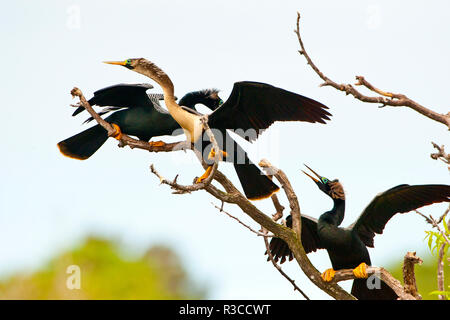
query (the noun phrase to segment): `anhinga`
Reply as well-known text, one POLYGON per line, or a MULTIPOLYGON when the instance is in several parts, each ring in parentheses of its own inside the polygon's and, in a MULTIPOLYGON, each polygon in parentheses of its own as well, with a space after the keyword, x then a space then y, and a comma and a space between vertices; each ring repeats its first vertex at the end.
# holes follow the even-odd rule
MULTIPOLYGON (((111 111, 116 111, 104 119, 113 125, 117 130, 119 135, 123 133, 137 137, 141 140, 148 141, 153 137, 165 135, 172 135, 176 129, 179 129, 179 125, 167 111, 159 104, 158 100, 162 100, 163 95, 159 94, 146 94, 147 90, 154 87, 149 84, 118 84, 101 89, 95 92, 93 97, 88 101, 90 105, 107 106, 99 115, 103 115, 111 111)), ((90 128, 58 143, 58 147, 63 154, 69 157, 81 160, 87 159, 95 153, 106 141, 108 137, 106 130, 98 124, 90 128)), ((214 111, 222 102, 216 89, 207 89, 188 93, 180 101, 187 107, 193 109, 196 104, 203 104, 214 111)), ((77 115, 85 109, 81 106, 74 111, 73 116, 77 115)), ((158 145, 162 142, 151 142, 149 143, 158 145)), ((91 117, 85 121, 88 122, 93 119, 91 117)))
MULTIPOLYGON (((399 185, 377 195, 369 204, 355 222, 347 228, 338 227, 344 219, 345 207, 345 196, 343 188, 338 179, 330 181, 330 180, 317 174, 308 167, 318 178, 303 172, 313 180, 320 189, 332 199, 334 204, 333 208, 320 216, 318 220, 302 215, 301 220, 301 238, 304 249, 307 253, 322 249, 327 250, 333 268, 325 271, 322 275, 323 281, 331 281, 334 276, 335 270, 346 269, 353 269, 356 277, 361 278, 354 280, 351 293, 358 299, 397 299, 397 294, 381 280, 381 288, 369 289, 366 283, 366 266, 371 264, 367 247, 374 247, 373 239, 376 233, 381 234, 387 222, 397 213, 405 213, 430 204, 450 201, 450 185, 409 185, 405 184, 399 185)), ((287 259, 292 260, 293 256, 287 244, 279 238, 273 238, 270 243, 270 251, 277 262, 281 257, 281 264, 287 259)), ((287 227, 292 227, 292 219, 289 215, 286 220, 287 227)))
MULTIPOLYGON (((230 96, 226 102, 208 116, 208 125, 216 136, 219 132, 221 137, 217 137, 223 160, 233 162, 247 198, 251 200, 267 198, 280 189, 249 160, 246 154, 234 141, 230 145, 226 130, 231 129, 239 135, 249 141, 255 140, 263 129, 267 128, 276 121, 300 121, 325 123, 325 120, 329 120, 330 113, 326 111, 327 107, 316 101, 300 95, 263 83, 245 81, 235 83, 230 96), (231 153, 230 147, 235 147, 231 153), (242 165, 248 163, 252 166, 242 165)), ((202 139, 204 131, 201 121, 201 115, 192 112, 176 102, 174 98, 174 86, 168 75, 153 63, 143 58, 136 58, 123 61, 113 61, 105 63, 123 66, 131 70, 142 74, 152 79, 160 85, 164 92, 164 101, 170 113, 183 129, 189 141, 195 144, 201 152, 209 166, 205 173, 197 180, 200 182, 208 177, 212 167, 210 159, 213 154, 208 152, 212 146, 206 139, 202 139)))

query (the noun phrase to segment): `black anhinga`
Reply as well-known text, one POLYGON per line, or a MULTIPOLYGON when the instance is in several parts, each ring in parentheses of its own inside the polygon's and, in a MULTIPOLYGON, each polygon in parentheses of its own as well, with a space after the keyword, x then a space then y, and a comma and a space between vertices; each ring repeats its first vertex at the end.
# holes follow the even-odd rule
MULTIPOLYGON (((276 121, 304 121, 313 123, 318 122, 324 124, 331 114, 326 111, 327 107, 315 100, 263 83, 245 81, 235 83, 230 96, 220 107, 208 116, 208 124, 215 134, 220 133, 221 137, 216 139, 219 143, 222 158, 226 161, 233 162, 247 198, 251 200, 265 199, 280 189, 254 165, 246 168, 242 163, 250 163, 246 153, 233 141, 231 145, 236 147, 231 154, 224 141, 228 141, 226 130, 231 128, 236 133, 249 141, 256 140, 260 132, 276 121)), ((200 115, 189 111, 177 104, 174 98, 174 86, 168 75, 153 63, 143 58, 139 58, 122 61, 111 61, 106 63, 123 66, 131 70, 142 74, 156 81, 162 88, 164 92, 164 101, 170 113, 183 129, 187 137, 202 153, 206 162, 210 164, 211 153, 206 157, 211 147, 209 142, 202 139, 204 131, 200 115)), ((203 175, 198 179, 198 183, 207 178, 213 165, 210 165, 203 175)))
MULTIPOLYGON (((106 121, 113 124, 117 130, 119 135, 123 133, 137 137, 141 140, 148 141, 153 137, 167 135, 172 135, 176 129, 179 129, 179 125, 165 109, 160 106, 159 101, 164 96, 156 94, 146 94, 147 90, 154 87, 149 84, 118 84, 101 89, 95 92, 93 97, 88 101, 90 105, 107 106, 99 115, 103 115, 111 111, 117 111, 106 117, 106 121)), ((95 153, 106 141, 108 137, 106 130, 98 124, 90 128, 58 143, 58 147, 63 154, 69 157, 81 160, 87 159, 95 153)), ((188 93, 181 100, 186 107, 193 109, 196 104, 203 104, 212 110, 216 110, 222 102, 216 89, 207 89, 188 93)), ((81 106, 73 112, 74 117, 85 109, 81 106)), ((161 142, 150 142, 150 144, 161 145, 161 142)), ((92 121, 92 118, 88 118, 86 122, 92 121)))
MULTIPOLYGON (((354 280, 351 293, 358 299, 397 299, 395 292, 381 280, 381 288, 369 289, 366 283, 367 274, 365 270, 367 265, 371 265, 370 257, 366 247, 374 247, 374 237, 376 233, 381 234, 387 222, 397 213, 405 213, 430 204, 450 201, 450 185, 409 185, 405 184, 399 185, 377 195, 369 204, 355 222, 347 228, 338 227, 344 219, 345 207, 345 196, 343 188, 338 179, 330 181, 330 180, 319 175, 308 167, 318 178, 303 172, 315 182, 319 189, 333 199, 334 207, 320 216, 318 220, 302 215, 301 220, 302 227, 301 234, 302 243, 306 253, 312 252, 318 249, 326 249, 332 264, 333 268, 325 271, 322 275, 323 281, 331 281, 334 276, 335 270, 346 269, 353 269, 356 277, 361 278, 354 280)), ((286 258, 293 259, 293 255, 286 243, 279 238, 273 238, 270 243, 270 251, 277 262, 281 257, 281 263, 285 262, 286 258)), ((292 228, 292 219, 289 215, 286 220, 286 225, 292 228)))

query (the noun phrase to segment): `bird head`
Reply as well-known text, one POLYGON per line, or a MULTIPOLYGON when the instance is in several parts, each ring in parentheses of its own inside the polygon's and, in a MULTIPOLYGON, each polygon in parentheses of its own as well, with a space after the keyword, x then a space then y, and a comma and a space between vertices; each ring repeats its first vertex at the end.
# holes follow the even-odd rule
POLYGON ((150 77, 154 80, 159 78, 162 79, 168 76, 157 66, 152 62, 144 58, 131 58, 121 61, 105 61, 104 63, 113 65, 117 65, 122 66, 128 69, 136 72, 150 77))
POLYGON ((220 107, 223 103, 222 99, 219 97, 217 89, 205 89, 203 90, 190 92, 188 93, 180 99, 179 104, 190 108, 194 108, 196 104, 202 104, 209 108, 209 109, 213 111, 220 107))
POLYGON ((106 61, 103 63, 115 65, 119 65, 127 68, 131 70, 134 70, 139 67, 140 63, 140 60, 146 60, 143 58, 133 58, 122 61, 106 61))
POLYGON ((344 190, 341 184, 338 179, 333 180, 329 180, 328 178, 321 176, 309 167, 305 165, 316 177, 314 177, 306 172, 302 170, 302 172, 312 179, 316 184, 322 192, 323 192, 329 196, 334 199, 340 199, 344 200, 345 199, 345 195, 344 190))
POLYGON ((223 104, 223 100, 220 98, 218 94, 219 90, 214 88, 212 89, 207 89, 200 91, 199 100, 198 104, 199 103, 203 104, 213 111, 215 110, 223 104))

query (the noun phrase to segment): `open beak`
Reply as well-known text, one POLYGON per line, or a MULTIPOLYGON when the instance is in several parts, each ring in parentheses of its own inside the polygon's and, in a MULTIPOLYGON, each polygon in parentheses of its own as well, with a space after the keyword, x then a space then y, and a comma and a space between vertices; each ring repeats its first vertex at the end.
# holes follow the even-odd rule
POLYGON ((127 62, 125 61, 105 61, 103 62, 107 64, 118 65, 125 66, 127 62))
POLYGON ((304 164, 313 174, 317 176, 317 178, 316 178, 312 176, 306 172, 302 170, 302 172, 312 179, 313 181, 317 183, 317 182, 321 181, 321 176, 319 175, 313 170, 305 164, 304 164))

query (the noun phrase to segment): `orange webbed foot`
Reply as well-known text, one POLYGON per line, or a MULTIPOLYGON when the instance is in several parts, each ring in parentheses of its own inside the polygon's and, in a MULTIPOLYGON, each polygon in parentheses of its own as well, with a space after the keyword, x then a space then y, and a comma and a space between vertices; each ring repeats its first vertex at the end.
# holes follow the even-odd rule
POLYGON ((164 147, 166 145, 165 142, 161 141, 150 141, 149 143, 151 147, 164 147))
MULTIPOLYGON (((212 148, 208 156, 209 161, 210 160, 214 159, 216 154, 215 153, 214 148, 212 148)), ((226 152, 222 150, 220 150, 221 158, 219 159, 224 159, 222 158, 227 157, 227 152, 226 152)))
POLYGON ((335 275, 335 272, 337 272, 333 269, 331 268, 324 271, 321 276, 323 280, 323 281, 328 282, 332 281, 335 275))
POLYGON ((354 269, 353 270, 353 274, 358 278, 368 278, 368 275, 366 271, 367 265, 367 264, 363 262, 359 266, 354 269))
POLYGON ((196 183, 200 183, 209 177, 210 174, 212 170, 212 166, 209 166, 206 170, 202 176, 197 179, 196 183))
POLYGON ((118 140, 121 140, 123 135, 121 130, 119 126, 116 124, 114 123, 110 124, 114 127, 115 131, 115 133, 111 136, 114 138, 118 140))

